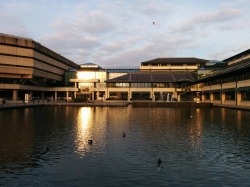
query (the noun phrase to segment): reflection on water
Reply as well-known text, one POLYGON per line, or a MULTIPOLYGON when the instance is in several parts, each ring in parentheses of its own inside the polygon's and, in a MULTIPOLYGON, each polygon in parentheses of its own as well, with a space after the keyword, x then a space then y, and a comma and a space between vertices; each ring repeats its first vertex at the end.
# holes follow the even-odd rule
POLYGON ((195 152, 199 152, 200 145, 202 141, 202 118, 200 113, 200 109, 196 109, 195 114, 195 116, 191 115, 190 118, 191 118, 189 128, 189 136, 192 148, 195 152))
POLYGON ((89 139, 93 140, 92 139, 92 135, 91 126, 92 125, 91 120, 91 108, 89 107, 82 107, 84 108, 80 108, 78 113, 77 120, 77 126, 76 131, 77 129, 76 138, 76 151, 82 155, 83 157, 84 152, 90 147, 88 146, 87 145, 89 139))
POLYGON ((181 108, 141 108, 123 107, 119 108, 113 107, 47 107, 0 111, 0 186, 138 186, 250 186, 250 137, 249 112, 216 108, 209 109, 181 108), (156 167, 158 158, 162 160, 160 168, 156 167), (93 139, 93 145, 88 144, 88 139, 93 139), (124 131, 127 137, 121 136, 124 131))

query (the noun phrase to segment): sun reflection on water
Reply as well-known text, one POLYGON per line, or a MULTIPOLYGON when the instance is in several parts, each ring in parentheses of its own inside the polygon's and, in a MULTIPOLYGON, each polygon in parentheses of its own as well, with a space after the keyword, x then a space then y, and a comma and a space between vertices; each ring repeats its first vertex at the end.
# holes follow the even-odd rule
POLYGON ((75 139, 76 147, 76 152, 80 154, 83 157, 86 152, 90 151, 91 147, 88 143, 88 139, 92 139, 92 129, 91 112, 91 108, 89 107, 83 107, 79 110, 78 114, 77 127, 76 132, 77 130, 76 137, 76 141, 75 139))
POLYGON ((202 122, 202 118, 199 116, 201 116, 200 112, 201 113, 200 109, 196 109, 195 119, 193 119, 191 120, 191 124, 189 129, 189 133, 190 141, 192 148, 195 152, 200 152, 201 147, 202 135, 203 131, 202 122))

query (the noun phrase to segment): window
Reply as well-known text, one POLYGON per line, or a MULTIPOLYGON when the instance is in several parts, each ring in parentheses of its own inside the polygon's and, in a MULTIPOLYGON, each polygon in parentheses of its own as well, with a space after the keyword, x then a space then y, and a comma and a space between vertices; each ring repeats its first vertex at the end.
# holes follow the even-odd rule
POLYGON ((225 100, 235 100, 235 91, 227 91, 229 92, 225 92, 225 100))
POLYGON ((205 100, 209 100, 210 98, 210 94, 208 93, 204 93, 204 98, 205 100))
POLYGON ((244 90, 246 91, 241 91, 241 100, 244 101, 250 101, 250 90, 244 90))
POLYGON ((219 92, 214 92, 213 95, 213 99, 216 100, 220 100, 221 98, 221 93, 219 92))

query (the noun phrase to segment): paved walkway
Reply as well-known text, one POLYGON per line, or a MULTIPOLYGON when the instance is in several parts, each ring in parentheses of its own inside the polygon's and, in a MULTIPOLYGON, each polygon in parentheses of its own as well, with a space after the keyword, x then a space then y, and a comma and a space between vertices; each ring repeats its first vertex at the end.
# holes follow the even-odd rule
POLYGON ((214 107, 231 108, 231 109, 244 110, 249 110, 250 112, 250 107, 244 106, 233 106, 229 105, 217 104, 213 104, 214 107))
MULTIPOLYGON (((86 103, 81 103, 63 102, 50 102, 44 101, 37 102, 37 101, 34 103, 30 102, 30 103, 17 102, 13 102, 2 105, 1 103, 0 108, 0 110, 10 109, 21 108, 35 107, 52 105, 53 106, 89 106, 96 107, 94 106, 105 107, 126 107, 133 102, 123 101, 93 101, 86 103)), ((229 108, 239 110, 246 110, 250 111, 250 107, 244 106, 239 106, 221 105, 215 104, 212 106, 217 107, 229 108)))
POLYGON ((81 103, 65 102, 50 102, 42 101, 38 102, 36 101, 35 103, 29 102, 31 103, 13 102, 1 105, 0 106, 0 110, 10 109, 19 108, 26 108, 31 107, 46 106, 50 105, 57 106, 90 106, 111 107, 125 107, 129 105, 130 103, 131 102, 123 101, 107 101, 105 102, 101 101, 97 101, 85 103, 81 103))

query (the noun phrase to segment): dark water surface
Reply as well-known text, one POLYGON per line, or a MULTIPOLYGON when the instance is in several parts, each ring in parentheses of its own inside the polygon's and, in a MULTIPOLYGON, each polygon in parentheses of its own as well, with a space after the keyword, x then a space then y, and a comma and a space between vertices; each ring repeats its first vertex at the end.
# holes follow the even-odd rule
POLYGON ((134 108, 130 106, 126 108, 106 107, 58 107, 48 106, 46 107, 21 109, 0 111, 0 186, 127 186, 250 186, 250 112, 219 108, 205 109, 183 108, 134 108), (163 161, 158 169, 157 164, 158 157, 163 161), (94 144, 88 145, 88 139, 92 139, 94 144), (124 131, 127 137, 121 136, 124 131))

